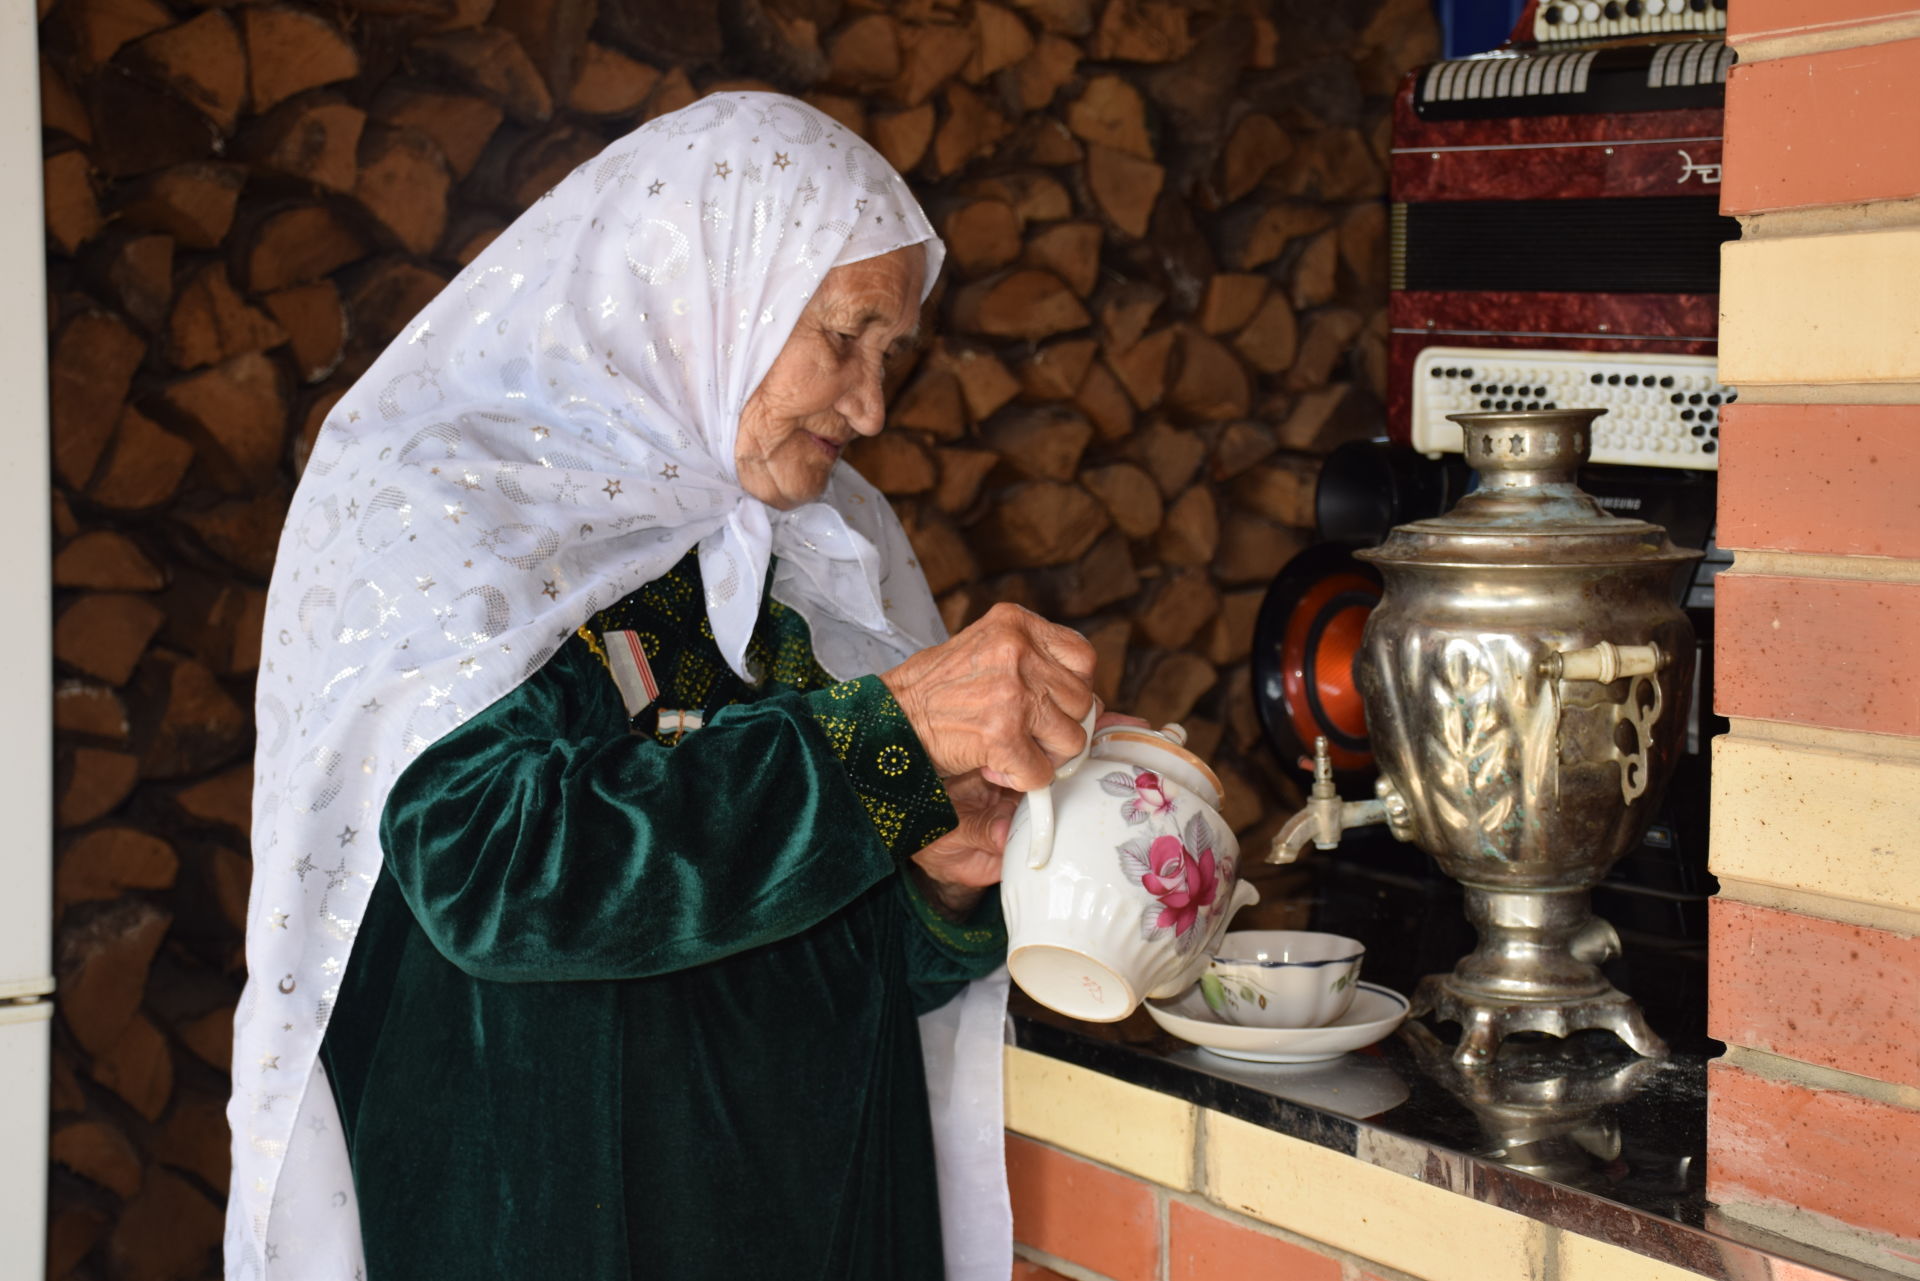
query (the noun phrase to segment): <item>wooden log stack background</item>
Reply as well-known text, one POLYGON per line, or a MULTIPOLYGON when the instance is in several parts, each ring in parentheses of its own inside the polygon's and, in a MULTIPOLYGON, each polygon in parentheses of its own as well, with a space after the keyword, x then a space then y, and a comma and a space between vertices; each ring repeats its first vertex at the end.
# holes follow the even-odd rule
POLYGON ((412 314, 520 209, 615 136, 718 87, 774 87, 799 94, 869 138, 913 183, 953 250, 925 348, 895 381, 891 428, 852 458, 897 504, 953 628, 1010 599, 1083 629, 1099 650, 1102 697, 1159 722, 1181 719, 1230 787, 1228 818, 1256 846, 1299 796, 1292 776, 1258 741, 1247 662, 1262 587, 1308 537, 1316 458, 1341 439, 1377 432, 1384 367, 1386 105, 1400 73, 1436 52, 1426 0, 327 0, 223 4, 176 0, 41 0, 56 540, 57 979, 50 1277, 152 1279, 215 1275, 227 1173, 226 1078, 249 873, 251 695, 271 553, 306 446, 326 410, 412 314))

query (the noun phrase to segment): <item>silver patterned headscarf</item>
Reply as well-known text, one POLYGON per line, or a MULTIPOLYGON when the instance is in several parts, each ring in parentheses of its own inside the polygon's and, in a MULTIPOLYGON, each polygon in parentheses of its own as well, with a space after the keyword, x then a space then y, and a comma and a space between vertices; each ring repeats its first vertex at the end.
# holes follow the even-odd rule
POLYGON ((512 224, 415 319, 330 413, 293 499, 270 586, 259 686, 247 986, 237 1012, 229 1111, 235 1162, 228 1213, 226 1275, 286 1281, 363 1276, 357 1211, 345 1145, 318 1052, 381 861, 378 822, 392 781, 420 751, 534 674, 581 623, 698 550, 711 629, 725 658, 741 675, 771 557, 779 557, 772 593, 808 619, 821 666, 840 679, 881 670, 946 634, 902 530, 882 497, 843 464, 819 502, 777 512, 741 491, 733 457, 741 408, 767 372, 826 270, 913 244, 925 245, 929 289, 944 257, 940 242, 899 176, 857 136, 799 101, 765 93, 726 93, 650 122, 572 173, 512 224))

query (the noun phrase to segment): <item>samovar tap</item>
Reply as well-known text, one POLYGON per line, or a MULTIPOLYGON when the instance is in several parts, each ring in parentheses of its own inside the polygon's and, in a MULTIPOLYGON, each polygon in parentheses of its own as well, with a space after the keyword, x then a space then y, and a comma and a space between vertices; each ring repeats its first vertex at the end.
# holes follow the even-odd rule
POLYGON ((1334 785, 1328 740, 1323 735, 1315 739, 1314 781, 1307 804, 1283 825, 1273 842, 1266 861, 1285 864, 1296 860, 1309 842, 1322 851, 1335 849, 1347 829, 1386 823, 1400 840, 1410 839, 1404 823, 1407 807, 1383 777, 1376 783, 1377 798, 1369 801, 1343 801, 1334 785))

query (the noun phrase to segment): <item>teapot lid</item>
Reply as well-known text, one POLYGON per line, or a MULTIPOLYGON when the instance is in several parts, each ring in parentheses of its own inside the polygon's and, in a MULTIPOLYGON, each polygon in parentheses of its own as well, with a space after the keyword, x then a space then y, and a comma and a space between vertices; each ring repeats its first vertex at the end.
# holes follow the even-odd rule
POLYGON ((1114 742, 1135 743, 1166 754, 1193 770, 1212 787, 1214 796, 1224 798, 1225 789, 1217 775, 1206 762, 1184 746, 1188 736, 1182 725, 1171 723, 1158 730, 1128 725, 1111 726, 1095 731, 1096 743, 1114 742))
POLYGON ((1448 513, 1396 527, 1380 547, 1354 552, 1357 558, 1382 565, 1537 566, 1541 567, 1676 564, 1698 559, 1701 553, 1674 546, 1662 526, 1610 513, 1575 483, 1577 470, 1590 456, 1592 422, 1608 410, 1589 408, 1554 409, 1449 415, 1462 426, 1465 460, 1480 476, 1480 487, 1460 499, 1448 513))

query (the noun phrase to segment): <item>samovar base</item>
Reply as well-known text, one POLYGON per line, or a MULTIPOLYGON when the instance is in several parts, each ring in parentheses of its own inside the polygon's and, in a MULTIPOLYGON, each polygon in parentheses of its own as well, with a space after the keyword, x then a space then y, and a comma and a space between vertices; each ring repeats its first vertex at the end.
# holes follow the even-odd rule
POLYGON ((1507 1035, 1537 1031, 1562 1038, 1585 1029, 1606 1029, 1643 1057, 1666 1058, 1668 1047, 1651 1029, 1637 1003, 1607 982, 1598 965, 1620 952, 1618 936, 1609 924, 1591 913, 1586 887, 1515 889, 1463 883, 1466 914, 1480 935, 1479 945, 1449 973, 1425 977, 1416 988, 1410 1015, 1460 1023, 1464 1032, 1452 1058, 1467 1067, 1490 1061, 1507 1035))
POLYGON ((1609 985, 1600 993, 1568 999, 1538 1000, 1502 999, 1459 989, 1450 973, 1430 975, 1421 980, 1412 999, 1411 1017, 1459 1023, 1463 1034, 1451 1057, 1456 1064, 1470 1067, 1490 1062, 1505 1038, 1518 1032, 1538 1032, 1564 1038, 1579 1030, 1596 1029, 1612 1032, 1639 1055, 1648 1058, 1664 1058, 1670 1053, 1664 1041, 1652 1030, 1635 1000, 1609 985))

